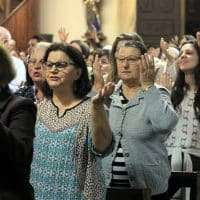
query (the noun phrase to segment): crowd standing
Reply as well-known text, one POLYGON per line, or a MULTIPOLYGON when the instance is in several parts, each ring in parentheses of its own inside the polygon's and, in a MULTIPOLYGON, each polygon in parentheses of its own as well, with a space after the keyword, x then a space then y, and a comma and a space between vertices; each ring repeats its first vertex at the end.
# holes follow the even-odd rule
POLYGON ((171 171, 182 171, 191 172, 200 170, 200 73, 200 32, 197 32, 196 36, 186 35, 179 39, 176 35, 172 39, 160 37, 160 45, 156 47, 146 44, 138 33, 123 33, 116 37, 112 45, 101 44, 94 29, 89 41, 85 41, 78 39, 69 41, 69 35, 64 28, 58 29, 59 43, 49 42, 37 35, 30 38, 27 49, 20 52, 17 48, 17 43, 6 28, 0 26, 0 123, 1 143, 0 152, 2 163, 0 169, 0 199, 11 200, 105 200, 133 199, 135 189, 147 190, 151 200, 169 200, 174 198, 182 200, 193 200, 195 195, 192 189, 181 188, 181 183, 175 180, 171 175, 171 171))

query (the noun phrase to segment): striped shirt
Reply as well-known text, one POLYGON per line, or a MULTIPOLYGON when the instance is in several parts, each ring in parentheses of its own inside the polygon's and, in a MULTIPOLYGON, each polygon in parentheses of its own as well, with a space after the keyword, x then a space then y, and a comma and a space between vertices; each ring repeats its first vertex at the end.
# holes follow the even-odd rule
MULTIPOLYGON (((112 177, 111 184, 109 185, 116 187, 130 187, 130 185, 128 173, 126 167, 125 161, 123 153, 123 149, 121 145, 121 142, 119 142, 118 148, 113 162, 112 165, 112 177)), ((120 91, 121 102, 122 104, 126 104, 128 103, 128 99, 123 95, 122 88, 120 91)))

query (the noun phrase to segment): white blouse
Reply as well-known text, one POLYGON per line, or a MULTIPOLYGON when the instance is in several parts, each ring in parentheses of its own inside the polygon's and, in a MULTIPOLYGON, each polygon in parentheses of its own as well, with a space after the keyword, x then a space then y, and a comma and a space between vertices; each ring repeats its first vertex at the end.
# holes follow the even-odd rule
POLYGON ((179 120, 176 126, 173 130, 172 132, 165 143, 168 151, 168 154, 172 156, 171 160, 172 170, 184 170, 191 171, 192 169, 192 164, 191 160, 190 155, 194 155, 200 157, 200 124, 195 115, 195 112, 193 107, 194 99, 195 95, 194 92, 188 91, 179 107, 178 112, 179 116, 179 120), (182 160, 182 155, 184 155, 184 160, 182 160), (182 169, 182 162, 183 164, 183 168, 185 169, 182 169))

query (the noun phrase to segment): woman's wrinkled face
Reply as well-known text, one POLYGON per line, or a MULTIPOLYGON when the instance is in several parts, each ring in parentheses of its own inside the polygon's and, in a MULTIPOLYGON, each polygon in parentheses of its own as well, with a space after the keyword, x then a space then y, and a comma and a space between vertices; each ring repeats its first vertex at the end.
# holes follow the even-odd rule
POLYGON ((43 67, 43 58, 45 53, 45 49, 43 49, 35 48, 32 52, 31 56, 28 62, 28 73, 30 77, 34 83, 44 82, 43 67))
POLYGON ((47 61, 45 65, 45 75, 47 82, 52 89, 61 88, 71 88, 72 91, 74 82, 75 81, 80 77, 81 73, 81 69, 76 67, 75 68, 75 64, 69 57, 65 52, 59 50, 57 51, 53 51, 49 53, 47 61))
POLYGON ((140 59, 141 53, 139 49, 134 47, 121 47, 116 54, 116 58, 118 77, 123 81, 127 81, 131 82, 134 81, 135 83, 136 79, 138 82, 140 79, 140 59))
POLYGON ((199 64, 199 57, 197 51, 194 47, 193 44, 186 44, 181 47, 181 48, 179 57, 177 61, 177 65, 180 70, 184 72, 192 72, 195 67, 199 64))

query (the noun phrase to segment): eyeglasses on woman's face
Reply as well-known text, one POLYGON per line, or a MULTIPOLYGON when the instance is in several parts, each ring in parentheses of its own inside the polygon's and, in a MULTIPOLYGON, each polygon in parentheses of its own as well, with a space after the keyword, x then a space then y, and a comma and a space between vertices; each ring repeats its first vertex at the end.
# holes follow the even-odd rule
POLYGON ((47 61, 45 64, 46 68, 48 69, 52 69, 54 67, 59 70, 62 70, 66 68, 71 65, 75 65, 76 64, 70 61, 68 62, 64 61, 60 61, 54 62, 47 61))
POLYGON ((39 60, 31 58, 28 60, 28 64, 34 65, 38 64, 36 65, 43 65, 44 64, 44 60, 42 59, 38 61, 39 60))
POLYGON ((117 56, 116 59, 119 64, 123 64, 125 61, 130 65, 136 64, 140 59, 140 57, 125 57, 117 56))

